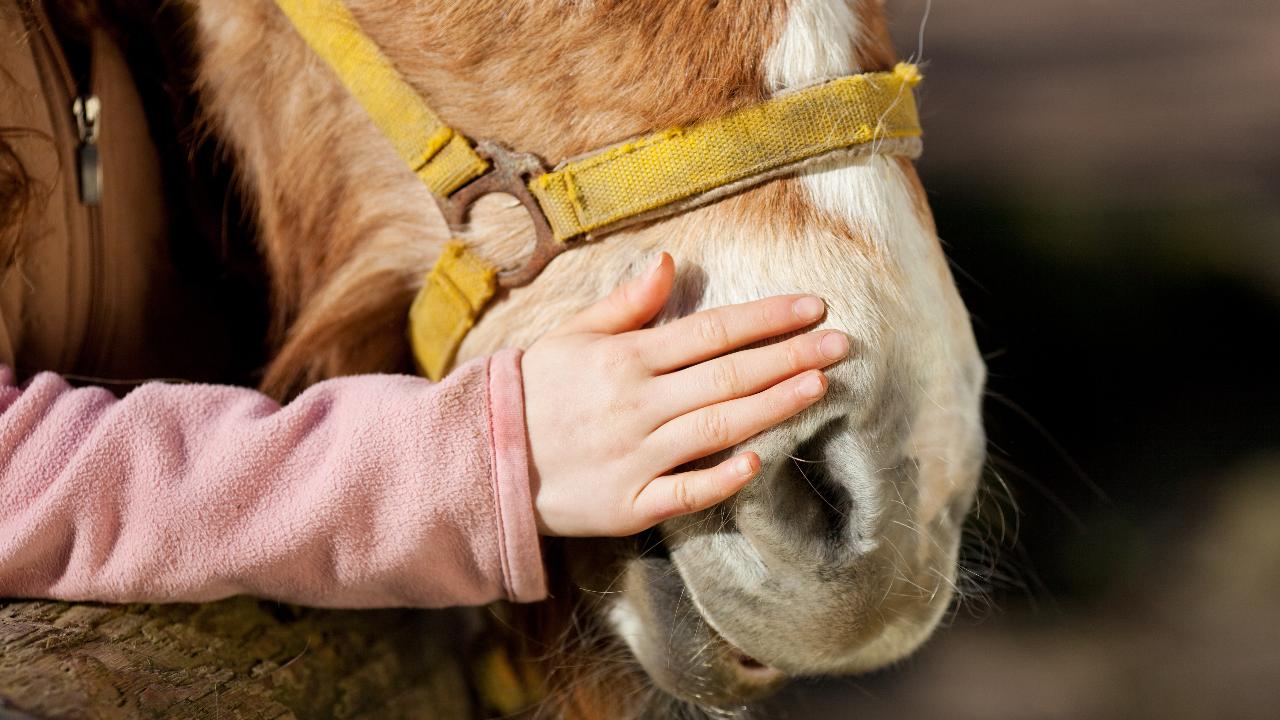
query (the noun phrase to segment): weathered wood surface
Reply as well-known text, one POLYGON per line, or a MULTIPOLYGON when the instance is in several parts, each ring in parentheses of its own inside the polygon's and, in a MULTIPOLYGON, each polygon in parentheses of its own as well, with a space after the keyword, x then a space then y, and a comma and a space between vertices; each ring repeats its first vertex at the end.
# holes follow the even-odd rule
POLYGON ((120 606, 32 601, 0 601, 0 719, 25 713, 38 718, 460 718, 469 716, 471 702, 456 655, 462 625, 457 614, 404 611, 322 611, 239 598, 205 605, 136 605, 120 606))

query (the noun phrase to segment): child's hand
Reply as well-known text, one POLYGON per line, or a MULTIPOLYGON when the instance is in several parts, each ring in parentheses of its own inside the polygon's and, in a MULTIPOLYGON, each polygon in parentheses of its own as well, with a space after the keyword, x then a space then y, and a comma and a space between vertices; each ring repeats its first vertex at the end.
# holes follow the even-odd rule
POLYGON ((818 370, 846 356, 850 341, 839 331, 812 332, 770 345, 719 357, 730 350, 815 323, 825 310, 822 301, 809 295, 782 296, 700 312, 655 328, 640 329, 664 307, 674 281, 674 262, 663 252, 654 266, 535 342, 523 355, 522 366, 534 507, 542 535, 617 536, 637 533, 665 519, 712 506, 738 492, 758 470, 761 462, 754 452, 742 453, 710 468, 664 476, 671 468, 725 449, 796 414, 819 399, 827 389, 826 377, 818 370))

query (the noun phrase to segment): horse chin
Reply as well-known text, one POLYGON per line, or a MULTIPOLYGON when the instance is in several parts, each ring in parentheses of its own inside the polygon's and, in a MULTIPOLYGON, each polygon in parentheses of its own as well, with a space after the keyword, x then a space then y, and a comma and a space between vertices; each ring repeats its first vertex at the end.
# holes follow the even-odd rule
POLYGON ((628 561, 624 572, 623 589, 609 609, 608 618, 613 630, 626 642, 635 658, 656 686, 678 699, 706 707, 731 708, 769 695, 783 685, 788 677, 783 671, 760 662, 726 640, 714 630, 691 600, 687 587, 671 560, 664 557, 643 557, 628 561))

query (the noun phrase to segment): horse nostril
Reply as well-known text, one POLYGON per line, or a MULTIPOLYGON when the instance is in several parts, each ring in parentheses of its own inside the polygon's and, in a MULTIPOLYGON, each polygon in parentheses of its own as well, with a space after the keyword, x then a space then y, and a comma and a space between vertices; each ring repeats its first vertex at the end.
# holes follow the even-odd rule
POLYGON ((833 483, 823 465, 815 463, 803 463, 792 459, 793 471, 800 483, 800 491, 810 493, 817 501, 810 503, 817 512, 823 535, 833 540, 843 537, 848 526, 849 515, 853 505, 852 498, 848 491, 833 483))
POLYGON ((838 430, 833 424, 800 445, 786 463, 792 491, 808 497, 807 504, 816 512, 817 530, 830 541, 838 542, 847 534, 850 522, 850 515, 854 510, 854 501, 850 490, 832 476, 829 458, 824 455, 824 448, 831 434, 838 430))

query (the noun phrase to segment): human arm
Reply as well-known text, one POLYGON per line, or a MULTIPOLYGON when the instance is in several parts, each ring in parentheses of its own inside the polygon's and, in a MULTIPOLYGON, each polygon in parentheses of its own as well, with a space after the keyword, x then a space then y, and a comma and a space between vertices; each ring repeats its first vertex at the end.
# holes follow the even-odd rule
POLYGON ((224 386, 147 383, 119 400, 100 388, 72 388, 56 375, 42 373, 21 390, 0 376, 0 596, 46 597, 70 600, 196 602, 244 593, 309 605, 337 607, 436 606, 485 603, 500 598, 524 601, 539 599, 546 593, 529 495, 518 350, 508 350, 465 364, 438 385, 413 377, 388 375, 339 378, 317 384, 283 407, 253 390, 224 386))

